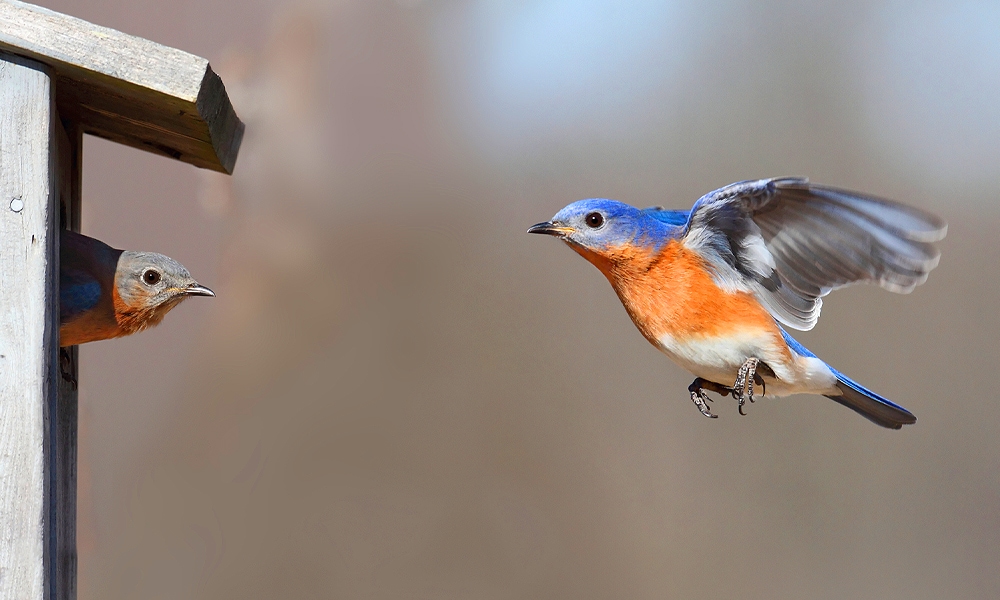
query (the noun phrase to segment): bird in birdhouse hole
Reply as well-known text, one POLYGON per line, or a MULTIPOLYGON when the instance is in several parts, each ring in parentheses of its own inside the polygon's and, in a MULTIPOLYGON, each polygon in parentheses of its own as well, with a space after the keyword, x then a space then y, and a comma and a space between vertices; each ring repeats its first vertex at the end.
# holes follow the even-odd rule
POLYGON ((159 324, 167 313, 184 299, 194 296, 215 296, 214 292, 193 279, 187 269, 175 260, 157 253, 116 250, 101 241, 63 229, 60 238, 60 346, 64 347, 129 335, 159 324))
POLYGON ((549 221, 533 225, 527 232, 556 236, 604 272, 639 331, 656 347, 697 377, 688 389, 692 401, 706 417, 716 416, 708 408, 706 389, 736 398, 741 414, 747 400, 753 403, 755 382, 767 397, 798 393, 826 395, 881 426, 896 429, 916 421, 912 413, 844 376, 797 342, 782 327, 810 330, 819 318, 822 298, 835 289, 858 282, 874 283, 893 292, 907 293, 923 282, 938 262, 940 253, 933 243, 945 237, 946 223, 923 210, 863 194, 810 183, 801 177, 738 182, 705 195, 689 210, 641 209, 606 199, 583 200, 567 205, 549 221))

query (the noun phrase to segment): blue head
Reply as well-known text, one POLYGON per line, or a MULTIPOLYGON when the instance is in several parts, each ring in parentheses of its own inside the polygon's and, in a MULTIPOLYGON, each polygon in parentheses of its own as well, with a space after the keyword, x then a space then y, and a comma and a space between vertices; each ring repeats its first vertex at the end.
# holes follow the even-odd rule
POLYGON ((589 199, 575 202, 562 209, 549 221, 533 225, 527 232, 557 236, 579 251, 583 250, 605 257, 624 248, 641 247, 656 250, 669 239, 675 236, 680 227, 650 215, 649 209, 641 210, 620 202, 604 199, 589 199))

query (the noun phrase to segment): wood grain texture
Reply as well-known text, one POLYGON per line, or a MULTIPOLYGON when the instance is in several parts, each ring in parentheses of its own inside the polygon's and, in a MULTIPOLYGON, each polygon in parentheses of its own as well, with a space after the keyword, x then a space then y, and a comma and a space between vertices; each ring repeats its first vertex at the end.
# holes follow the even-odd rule
POLYGON ((245 127, 235 113, 222 82, 204 58, 16 0, 0 0, 0 49, 36 60, 50 66, 56 75, 56 98, 61 116, 79 123, 85 131, 117 142, 168 156, 200 167, 232 173, 245 127))
POLYGON ((51 408, 57 403, 58 351, 58 309, 55 234, 56 223, 53 140, 55 111, 52 81, 47 67, 19 57, 0 55, 0 598, 39 599, 48 598, 47 555, 49 527, 48 500, 51 486, 47 447, 51 408), (18 212, 10 204, 18 198, 18 212))

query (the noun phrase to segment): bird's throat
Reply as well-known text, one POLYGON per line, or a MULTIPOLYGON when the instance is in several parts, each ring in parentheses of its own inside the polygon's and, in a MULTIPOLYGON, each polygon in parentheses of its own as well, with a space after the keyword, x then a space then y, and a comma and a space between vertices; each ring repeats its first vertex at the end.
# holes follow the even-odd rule
POLYGON ((131 305, 125 302, 118 293, 117 289, 113 289, 113 300, 116 320, 120 331, 119 335, 130 335, 159 324, 165 316, 182 298, 172 299, 158 304, 148 305, 131 305))

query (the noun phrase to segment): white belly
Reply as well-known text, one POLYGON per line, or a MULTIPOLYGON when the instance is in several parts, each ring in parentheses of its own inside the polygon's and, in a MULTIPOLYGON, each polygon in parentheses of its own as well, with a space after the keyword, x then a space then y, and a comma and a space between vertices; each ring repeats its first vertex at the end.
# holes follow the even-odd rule
POLYGON ((757 330, 742 332, 722 338, 695 337, 679 340, 667 335, 660 337, 658 347, 676 363, 698 377, 727 386, 732 386, 735 381, 738 371, 748 358, 755 357, 767 365, 776 376, 764 375, 764 368, 758 371, 765 383, 765 396, 783 396, 797 393, 838 394, 835 375, 825 363, 817 358, 801 356, 790 349, 782 341, 780 346, 769 332, 757 330))

